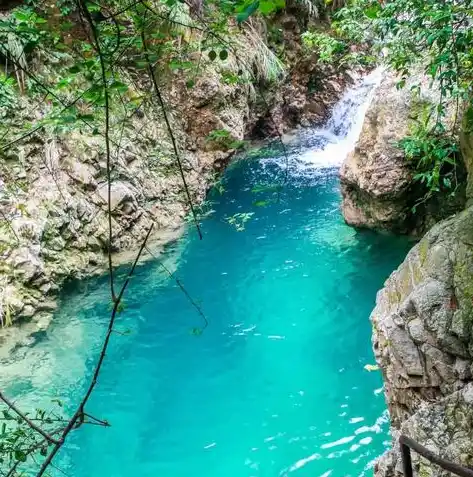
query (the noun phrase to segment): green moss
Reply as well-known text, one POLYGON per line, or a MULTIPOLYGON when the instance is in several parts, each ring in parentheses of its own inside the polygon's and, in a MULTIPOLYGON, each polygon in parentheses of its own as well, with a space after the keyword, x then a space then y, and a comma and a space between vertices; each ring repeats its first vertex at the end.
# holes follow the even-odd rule
POLYGON ((411 280, 410 273, 408 266, 405 264, 400 270, 397 281, 399 286, 399 292, 402 300, 402 297, 406 297, 410 292, 412 288, 411 284, 411 280))
POLYGON ((413 263, 411 268, 412 272, 413 283, 416 285, 417 285, 422 281, 423 277, 421 266, 417 263, 413 263))
POLYGON ((461 306, 465 307, 464 311, 461 315, 463 322, 463 329, 467 330, 471 328, 473 321, 473 258, 469 252, 464 249, 461 254, 459 254, 454 265, 455 283, 456 283, 457 295, 461 306))
POLYGON ((427 463, 423 461, 421 461, 419 465, 418 473, 418 477, 431 477, 432 473, 432 469, 430 465, 427 463))
POLYGON ((428 240, 424 239, 419 242, 418 247, 418 251, 421 265, 424 265, 425 261, 426 261, 429 249, 429 245, 428 240))
POLYGON ((454 265, 454 271, 456 282, 462 296, 471 303, 473 303, 473 268, 472 257, 468 256, 470 254, 464 253, 459 255, 454 265))

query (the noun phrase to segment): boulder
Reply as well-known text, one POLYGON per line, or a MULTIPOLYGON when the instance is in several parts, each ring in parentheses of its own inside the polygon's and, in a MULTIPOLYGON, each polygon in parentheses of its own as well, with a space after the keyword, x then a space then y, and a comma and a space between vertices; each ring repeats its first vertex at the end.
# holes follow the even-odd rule
POLYGON ((44 273, 43 264, 39 257, 39 247, 22 247, 15 250, 10 257, 8 261, 13 269, 15 277, 24 283, 28 283, 30 282, 44 273))
POLYGON ((97 188, 97 183, 94 176, 96 172, 94 168, 87 164, 77 161, 73 161, 71 165, 70 169, 68 173, 71 178, 78 183, 88 190, 93 190, 97 188))
MULTIPOLYGON (((427 201, 422 200, 427 192, 421 184, 413 179, 415 172, 412 166, 406 159, 402 150, 398 145, 399 141, 408 135, 412 120, 418 116, 423 105, 437 101, 438 93, 431 88, 426 78, 419 75, 412 77, 402 89, 397 88, 398 78, 391 74, 387 74, 375 92, 373 101, 366 114, 361 134, 355 148, 344 161, 340 173, 342 198, 342 211, 346 222, 350 225, 405 234, 420 235, 434 223, 460 210, 464 205, 464 191, 460 186, 454 197, 449 194, 438 194, 427 201), (417 96, 411 91, 411 87, 420 84, 420 92, 417 96)), ((462 166, 459 166, 459 178, 463 177, 462 166)))
MULTIPOLYGON (((116 181, 111 184, 110 203, 111 211, 116 212, 120 211, 124 206, 128 207, 136 202, 135 196, 136 192, 131 184, 120 181, 116 181)), ((108 200, 108 184, 104 183, 98 187, 98 193, 104 204, 107 204, 108 200)))
MULTIPOLYGON (((425 403, 421 405, 418 411, 402 424, 399 430, 394 431, 395 440, 393 450, 383 456, 375 466, 375 476, 403 477, 401 452, 396 438, 402 434, 412 437, 433 452, 452 462, 459 463, 467 467, 473 467, 473 383, 468 383, 462 389, 447 396, 434 403, 425 403)), ((415 452, 411 452, 412 461, 415 474, 422 477, 451 477, 451 473, 444 471, 437 466, 433 466, 429 461, 421 457, 415 452)))

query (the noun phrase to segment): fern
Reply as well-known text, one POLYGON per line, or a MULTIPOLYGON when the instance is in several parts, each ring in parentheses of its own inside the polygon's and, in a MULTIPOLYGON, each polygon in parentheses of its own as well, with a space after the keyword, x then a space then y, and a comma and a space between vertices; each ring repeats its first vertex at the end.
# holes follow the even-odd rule
MULTIPOLYGON (((271 82, 276 81, 284 76, 285 69, 283 64, 273 51, 267 46, 259 32, 251 25, 247 25, 243 38, 237 40, 237 46, 239 57, 237 62, 242 62, 247 69, 252 69, 255 77, 257 81, 271 82)), ((246 72, 251 74, 251 71, 246 72)))

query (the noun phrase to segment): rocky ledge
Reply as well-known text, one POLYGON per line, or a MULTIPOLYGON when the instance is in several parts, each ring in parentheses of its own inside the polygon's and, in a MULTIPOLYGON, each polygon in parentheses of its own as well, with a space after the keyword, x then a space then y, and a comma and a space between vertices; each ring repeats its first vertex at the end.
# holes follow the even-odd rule
MULTIPOLYGON (((402 265, 391 275, 378 295, 376 306, 371 316, 373 327, 373 344, 377 360, 383 372, 387 400, 393 429, 394 449, 382 458, 377 466, 376 476, 402 475, 397 439, 400 433, 406 434, 444 458, 469 466, 473 465, 473 240, 473 208, 471 207, 456 216, 436 224, 410 252, 402 265)), ((447 475, 416 456, 414 462, 419 476, 427 477, 447 475)))

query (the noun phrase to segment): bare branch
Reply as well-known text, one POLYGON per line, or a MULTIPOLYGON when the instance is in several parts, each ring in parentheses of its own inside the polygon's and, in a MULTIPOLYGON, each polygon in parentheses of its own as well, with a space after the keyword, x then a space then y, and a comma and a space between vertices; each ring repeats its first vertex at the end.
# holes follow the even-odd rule
POLYGON ((110 113, 109 94, 105 60, 100 44, 99 35, 95 24, 84 0, 78 0, 83 14, 87 20, 91 29, 94 40, 96 52, 98 53, 101 69, 102 81, 104 90, 105 108, 105 134, 106 156, 107 191, 108 224, 109 232, 108 242, 107 246, 108 250, 108 258, 110 282, 112 301, 115 302, 116 298, 114 286, 114 277, 112 255, 112 222, 111 199, 111 153, 109 133, 110 131, 110 113))
POLYGON ((145 29, 141 28, 141 36, 145 58, 148 68, 149 75, 152 81, 155 93, 163 113, 164 118, 172 144, 181 177, 195 226, 200 239, 201 241, 203 237, 192 200, 185 176, 176 141, 167 113, 164 101, 158 85, 154 69, 151 63, 148 52, 144 30, 145 29))
POLYGON ((91 381, 87 390, 74 414, 63 432, 59 441, 45 459, 36 477, 42 477, 57 453, 61 448, 70 432, 76 425, 80 426, 84 421, 85 411, 85 407, 97 383, 98 379, 106 354, 118 311, 119 306, 130 280, 134 273, 137 264, 145 248, 154 224, 152 224, 141 246, 133 264, 129 271, 127 276, 117 297, 114 304, 104 341, 101 350, 91 381))

